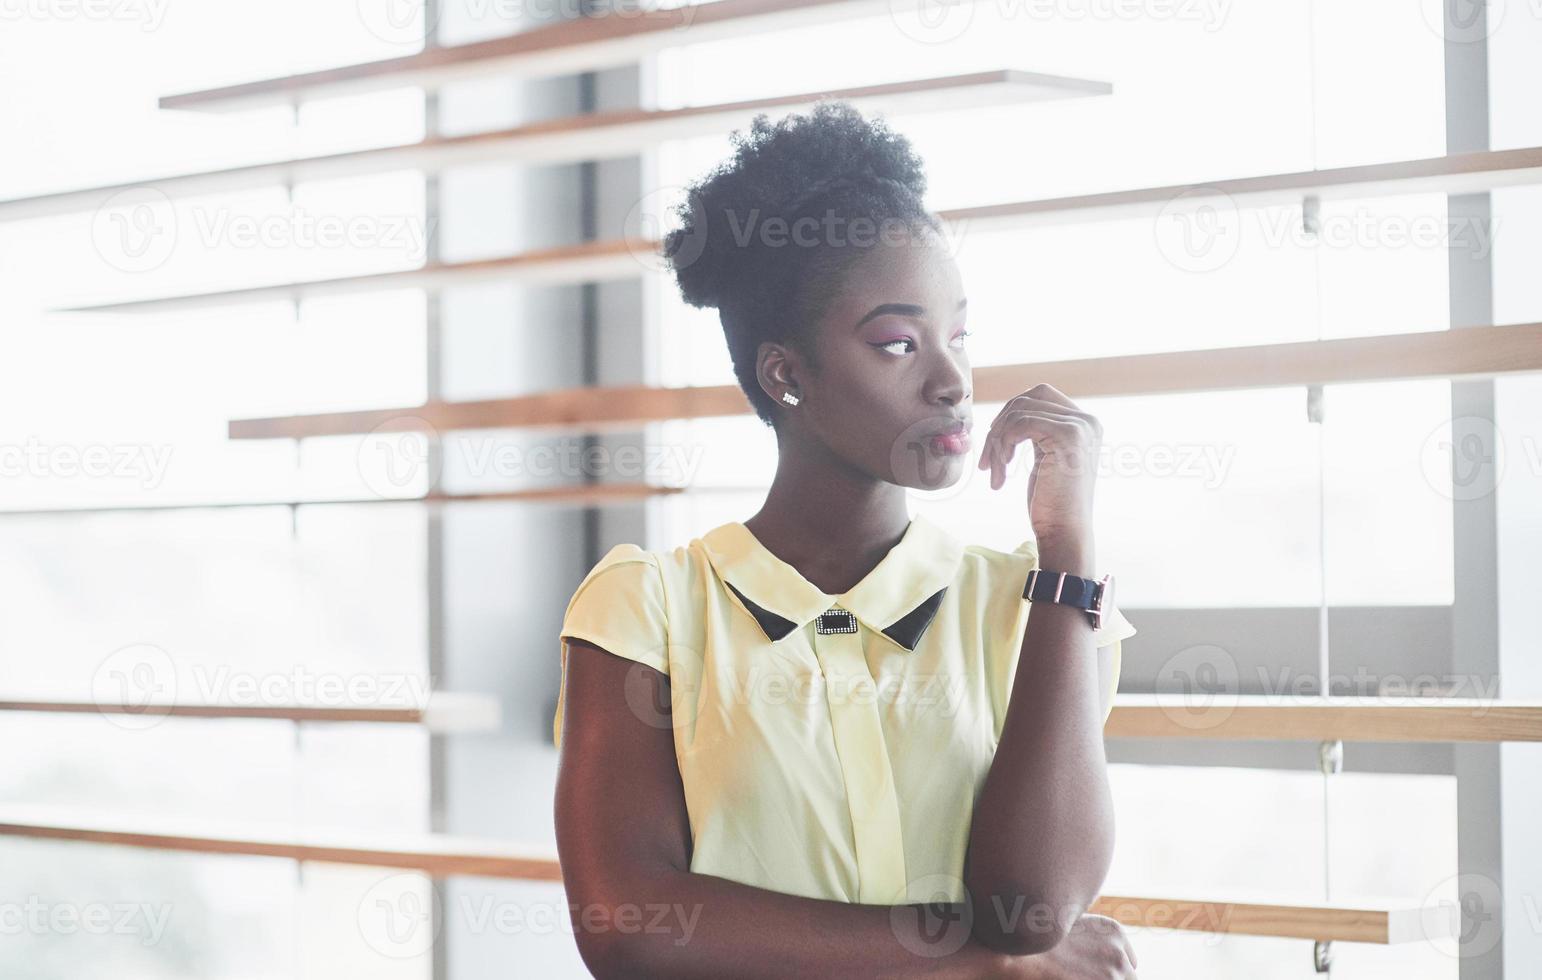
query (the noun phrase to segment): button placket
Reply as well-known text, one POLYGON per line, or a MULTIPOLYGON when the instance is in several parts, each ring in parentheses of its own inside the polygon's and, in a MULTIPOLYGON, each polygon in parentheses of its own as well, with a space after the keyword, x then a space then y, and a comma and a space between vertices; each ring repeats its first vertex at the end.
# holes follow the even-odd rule
POLYGON ((897 904, 905 901, 906 885, 903 843, 896 787, 874 692, 876 687, 865 657, 863 635, 853 614, 836 606, 816 619, 814 648, 825 677, 833 736, 844 778, 852 823, 859 874, 859 901, 865 904, 897 904))

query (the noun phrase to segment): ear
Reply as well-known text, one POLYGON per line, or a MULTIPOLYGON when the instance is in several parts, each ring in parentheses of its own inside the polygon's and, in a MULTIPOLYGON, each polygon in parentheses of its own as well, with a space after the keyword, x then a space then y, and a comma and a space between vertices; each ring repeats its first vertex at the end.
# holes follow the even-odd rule
POLYGON ((795 352, 783 345, 771 342, 764 342, 758 347, 756 371, 758 383, 764 392, 774 401, 779 401, 781 392, 789 390, 802 390, 801 379, 802 370, 795 352))

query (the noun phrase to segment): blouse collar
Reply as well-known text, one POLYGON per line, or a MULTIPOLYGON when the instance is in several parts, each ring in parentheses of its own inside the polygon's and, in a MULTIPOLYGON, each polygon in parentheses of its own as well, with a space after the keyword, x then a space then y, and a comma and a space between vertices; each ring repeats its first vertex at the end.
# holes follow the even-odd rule
POLYGON ((949 533, 921 515, 914 515, 902 538, 866 577, 841 596, 826 594, 803 577, 797 570, 767 550, 742 522, 728 522, 707 532, 700 539, 711 564, 769 639, 776 641, 835 606, 850 612, 864 625, 912 651, 941 604, 943 594, 956 577, 963 552, 962 545, 949 533))

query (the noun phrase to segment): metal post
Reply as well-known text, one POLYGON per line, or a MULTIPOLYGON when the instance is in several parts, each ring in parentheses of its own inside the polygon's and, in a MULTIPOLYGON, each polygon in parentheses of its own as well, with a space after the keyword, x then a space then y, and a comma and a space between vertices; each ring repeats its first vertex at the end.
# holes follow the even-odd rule
MULTIPOLYGON (((425 533, 426 662, 432 691, 446 685, 444 574, 445 563, 442 509, 432 504, 424 504, 425 533)), ((425 400, 435 402, 442 397, 442 330, 440 297, 436 288, 425 289, 425 400)), ((428 745, 430 831, 440 833, 447 831, 448 787, 447 746, 443 735, 431 732, 428 745)), ((441 254, 439 176, 431 171, 424 174, 424 265, 437 263, 441 254)), ((443 918, 443 903, 431 903, 431 914, 440 920, 433 922, 432 980, 448 980, 448 934, 443 918)), ((427 495, 441 490, 443 448, 437 432, 426 433, 427 495)), ((436 46, 441 0, 424 0, 424 49, 436 46)), ((440 131, 438 92, 427 90, 424 97, 424 136, 430 140, 440 131)), ((430 888, 437 888, 439 883, 431 879, 430 888)))
MULTIPOLYGON (((1503 980, 1503 938, 1472 942, 1502 910, 1470 903, 1467 895, 1500 895, 1504 883, 1501 761, 1503 746, 1492 744, 1459 744, 1452 747, 1458 799, 1458 889, 1463 914, 1459 980, 1503 980), (1493 887, 1467 887, 1485 881, 1493 887)), ((1454 587, 1452 627, 1453 673, 1487 679, 1499 677, 1497 528, 1493 468, 1453 453, 1453 527, 1454 587)), ((1443 0, 1446 148, 1449 155, 1489 150, 1487 10, 1484 3, 1471 0, 1443 0)), ((1464 236, 1452 236, 1448 246, 1450 329, 1493 323, 1492 266, 1490 255, 1465 247, 1464 236)), ((1489 379, 1451 383, 1452 444, 1494 446, 1494 383, 1489 379)), ((1491 225, 1490 195, 1452 195, 1448 201, 1448 227, 1491 225)))

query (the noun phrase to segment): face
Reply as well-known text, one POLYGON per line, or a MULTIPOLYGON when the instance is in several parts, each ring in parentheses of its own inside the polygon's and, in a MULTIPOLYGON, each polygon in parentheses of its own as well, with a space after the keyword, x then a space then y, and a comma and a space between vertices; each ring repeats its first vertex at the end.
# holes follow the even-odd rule
POLYGON ((934 490, 953 485, 962 477, 967 463, 973 409, 971 368, 966 346, 965 301, 960 274, 944 240, 928 230, 899 244, 877 243, 854 264, 816 329, 819 372, 800 364, 794 382, 804 397, 795 409, 797 424, 845 461, 880 480, 922 490, 934 490))

